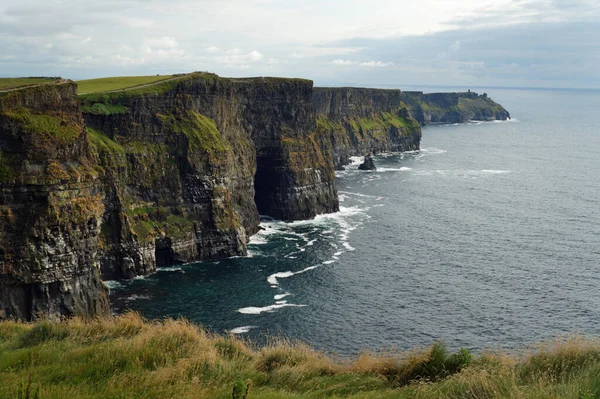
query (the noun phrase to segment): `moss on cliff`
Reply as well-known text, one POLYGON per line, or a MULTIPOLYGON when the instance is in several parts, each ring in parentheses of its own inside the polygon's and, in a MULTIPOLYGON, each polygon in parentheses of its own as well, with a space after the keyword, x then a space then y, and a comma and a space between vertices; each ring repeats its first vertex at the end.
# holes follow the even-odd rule
POLYGON ((0 115, 19 123, 22 128, 27 132, 43 135, 48 135, 50 139, 54 139, 65 145, 70 144, 79 137, 82 131, 82 125, 71 118, 58 114, 40 114, 32 113, 29 108, 21 107, 16 107, 2 110, 0 115))
POLYGON ((88 126, 86 129, 87 131, 90 144, 100 153, 107 153, 112 154, 125 153, 124 147, 115 141, 111 139, 106 135, 95 129, 88 126))
POLYGON ((0 183, 6 184, 14 180, 17 174, 11 165, 9 155, 5 154, 0 149, 0 183))
POLYGON ((168 130, 183 134, 188 138, 191 150, 204 150, 209 156, 211 162, 221 162, 225 153, 232 150, 231 144, 222 136, 216 126, 215 121, 197 112, 190 110, 186 110, 177 114, 157 114, 158 117, 168 130))
POLYGON ((147 206, 145 205, 128 210, 127 215, 131 222, 131 227, 141 244, 146 244, 153 243, 155 238, 164 236, 172 238, 185 238, 194 233, 194 226, 200 222, 182 214, 179 209, 170 209, 160 206, 147 206))
POLYGON ((117 104, 93 103, 91 106, 86 104, 82 106, 82 112, 97 115, 106 115, 121 114, 126 112, 130 109, 123 105, 117 104))

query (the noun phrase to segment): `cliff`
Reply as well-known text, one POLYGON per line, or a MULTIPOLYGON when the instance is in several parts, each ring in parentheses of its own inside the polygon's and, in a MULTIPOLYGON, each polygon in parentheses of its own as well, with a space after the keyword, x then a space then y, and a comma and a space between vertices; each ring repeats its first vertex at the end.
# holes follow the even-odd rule
POLYGON ((0 91, 0 319, 34 319, 63 316, 98 316, 108 314, 107 290, 101 279, 122 279, 151 273, 161 266, 245 255, 249 237, 259 230, 259 213, 287 221, 305 219, 339 210, 334 169, 343 167, 351 156, 378 152, 419 150, 421 123, 482 118, 503 118, 505 111, 486 97, 470 93, 427 95, 390 90, 343 88, 314 88, 309 80, 268 78, 228 79, 204 72, 168 77, 156 83, 131 88, 77 96, 75 83, 62 80, 27 81, 28 86, 0 91))
POLYGON ((315 125, 311 102, 312 81, 291 79, 224 79, 212 74, 193 74, 146 88, 113 93, 82 96, 84 116, 103 172, 102 179, 106 196, 101 238, 102 248, 101 259, 103 275, 108 278, 131 277, 152 272, 157 266, 245 255, 248 237, 258 231, 259 212, 284 220, 308 219, 320 214, 338 210, 332 165, 326 162, 314 138, 315 125))
POLYGON ((74 82, 60 82, 33 87, 0 95, 0 318, 32 319, 49 316, 95 316, 108 314, 107 289, 100 280, 98 256, 98 235, 103 209, 101 187, 80 110, 74 82))
POLYGON ((401 90, 389 90, 354 88, 316 88, 313 92, 313 102, 317 116, 317 130, 322 146, 333 160, 335 168, 339 169, 349 162, 349 157, 381 152, 418 150, 421 137, 421 128, 418 122, 412 117, 408 108, 402 101, 403 97, 401 90))
POLYGON ((435 93, 425 94, 422 92, 403 92, 401 96, 402 101, 407 105, 412 116, 422 124, 439 123, 463 123, 473 120, 482 121, 505 120, 510 119, 510 113, 500 105, 488 97, 485 93, 481 95, 473 92, 447 93, 435 93))

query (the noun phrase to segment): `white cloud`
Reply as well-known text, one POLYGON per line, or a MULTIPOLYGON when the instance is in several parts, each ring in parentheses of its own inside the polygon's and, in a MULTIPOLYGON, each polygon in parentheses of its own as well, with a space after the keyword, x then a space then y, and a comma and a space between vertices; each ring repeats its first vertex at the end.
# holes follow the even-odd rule
POLYGON ((330 63, 334 65, 347 66, 356 64, 356 63, 350 60, 336 59, 330 62, 330 63))
POLYGON ((378 67, 376 68, 390 67, 394 65, 392 62, 371 61, 370 61, 368 62, 363 62, 359 64, 360 66, 367 67, 378 67))

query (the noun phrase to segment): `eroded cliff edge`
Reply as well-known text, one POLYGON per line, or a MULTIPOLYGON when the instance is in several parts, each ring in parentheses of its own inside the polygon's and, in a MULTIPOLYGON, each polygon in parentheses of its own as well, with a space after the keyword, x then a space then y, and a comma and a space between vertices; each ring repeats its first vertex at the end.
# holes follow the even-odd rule
POLYGON ((352 156, 378 152, 419 150, 422 123, 489 118, 505 119, 505 114, 485 97, 477 96, 465 107, 462 93, 434 96, 390 90, 339 88, 314 88, 309 80, 268 78, 228 79, 211 74, 194 73, 135 89, 77 96, 75 83, 63 80, 0 94, 0 318, 27 319, 76 315, 95 316, 108 314, 107 289, 100 279, 121 279, 152 273, 159 266, 245 255, 248 238, 259 230, 259 213, 285 220, 310 219, 318 214, 338 211, 339 205, 334 183, 334 168, 342 168, 352 156))
POLYGON ((33 319, 51 316, 99 316, 108 314, 107 290, 100 279, 98 250, 98 236, 104 208, 102 198, 101 183, 84 125, 74 82, 59 82, 0 95, 0 318, 33 319))

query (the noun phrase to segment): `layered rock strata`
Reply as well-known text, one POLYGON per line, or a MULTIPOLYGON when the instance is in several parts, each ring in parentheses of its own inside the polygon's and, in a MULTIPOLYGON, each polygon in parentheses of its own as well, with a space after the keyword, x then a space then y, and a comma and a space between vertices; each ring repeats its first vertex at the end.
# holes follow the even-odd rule
POLYGON ((71 82, 58 83, 29 88, 0 95, 0 318, 23 319, 30 320, 45 317, 108 315, 107 289, 100 279, 98 237, 104 209, 102 187, 79 107, 75 84, 71 82))
POLYGON ((315 88, 313 92, 313 103, 316 111, 318 136, 325 152, 332 158, 336 169, 340 169, 349 162, 349 157, 365 155, 371 153, 409 151, 419 149, 421 137, 421 126, 411 115, 406 105, 402 100, 402 92, 398 90, 390 90, 355 88, 315 88))

